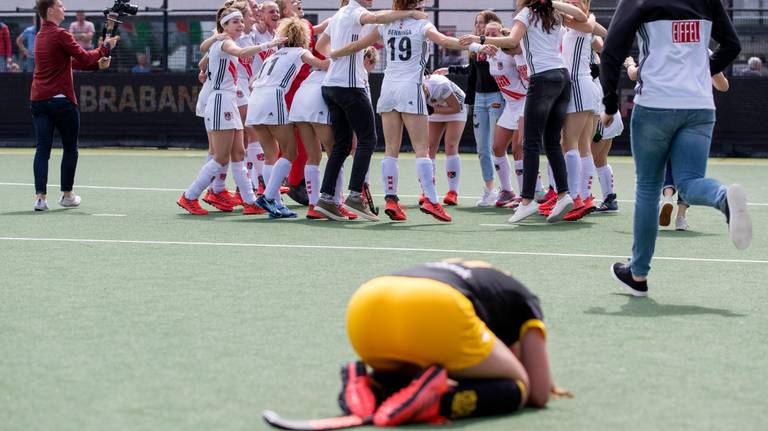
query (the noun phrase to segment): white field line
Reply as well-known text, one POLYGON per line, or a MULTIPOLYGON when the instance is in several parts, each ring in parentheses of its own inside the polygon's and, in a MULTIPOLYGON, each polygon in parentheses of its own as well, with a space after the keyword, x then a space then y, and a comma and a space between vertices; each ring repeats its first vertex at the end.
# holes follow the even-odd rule
POLYGON ((92 214, 92 216, 97 217, 127 217, 127 215, 123 214, 92 214))
MULTIPOLYGON (((440 249, 389 247, 347 246, 288 244, 238 243, 225 242, 221 243, 215 242, 156 241, 100 239, 50 238, 12 237, 0 237, 0 241, 15 242, 50 242, 73 243, 106 244, 139 245, 184 246, 229 247, 260 248, 302 249, 317 249, 350 251, 405 252, 441 253, 459 255, 479 254, 486 255, 528 256, 549 257, 620 259, 624 260, 629 256, 591 254, 534 252, 514 251, 440 249)), ((722 259, 685 257, 653 257, 658 260, 719 263, 768 264, 768 260, 722 259)))
MULTIPOLYGON (((124 191, 136 191, 159 192, 182 192, 187 189, 178 188, 136 187, 108 186, 76 185, 76 188, 81 189, 107 190, 124 191)), ((34 187, 33 183, 0 182, 0 186, 34 187)), ((420 195, 400 194, 397 196, 404 198, 419 198, 420 195)), ((479 199, 480 196, 461 195, 460 198, 463 198, 472 200, 479 199)), ((768 206, 768 203, 754 203, 750 202, 747 206, 768 206)), ((634 200, 617 200, 618 202, 625 203, 634 203, 634 200)), ((372 194, 376 197, 384 197, 384 194, 372 194)), ((59 187, 59 184, 49 184, 50 187, 59 187)))

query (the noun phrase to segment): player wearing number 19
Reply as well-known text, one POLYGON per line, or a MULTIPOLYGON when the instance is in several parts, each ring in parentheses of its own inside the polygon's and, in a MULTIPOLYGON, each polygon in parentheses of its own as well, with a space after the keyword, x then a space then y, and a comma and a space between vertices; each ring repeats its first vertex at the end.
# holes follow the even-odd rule
MULTIPOLYGON (((382 168, 386 197, 386 212, 392 220, 405 220, 406 216, 398 203, 397 194, 398 171, 397 160, 402 140, 403 124, 407 128, 416 156, 416 168, 418 177, 427 199, 421 206, 421 211, 431 215, 438 220, 448 222, 452 220, 438 201, 432 164, 429 157, 428 126, 428 109, 422 86, 423 72, 427 62, 428 52, 427 39, 449 49, 462 49, 457 39, 443 35, 429 21, 408 18, 388 24, 380 25, 363 38, 331 53, 334 58, 349 55, 382 40, 385 46, 387 62, 381 93, 376 112, 381 113, 386 147, 382 168)), ((392 10, 416 10, 421 0, 393 0, 392 10)))

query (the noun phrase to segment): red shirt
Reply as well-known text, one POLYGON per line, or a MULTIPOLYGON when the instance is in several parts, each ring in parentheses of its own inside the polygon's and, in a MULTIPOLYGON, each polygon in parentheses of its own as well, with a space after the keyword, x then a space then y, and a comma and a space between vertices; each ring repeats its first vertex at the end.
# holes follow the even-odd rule
MULTIPOLYGON (((291 87, 285 97, 287 106, 290 109, 292 105, 293 99, 300 86, 309 76, 311 72, 311 65, 304 63, 293 82, 291 87)), ((308 27, 310 31, 310 44, 309 48, 314 56, 321 60, 325 59, 324 55, 315 49, 316 42, 315 35, 315 31, 313 26, 308 20, 302 20, 308 27)))
POLYGON ((9 28, 6 24, 0 23, 0 57, 12 57, 12 51, 9 28))
POLYGON ((35 45, 35 68, 32 85, 30 100, 37 101, 50 99, 60 94, 64 95, 76 105, 77 101, 74 90, 72 69, 85 70, 98 70, 98 59, 107 56, 107 50, 102 46, 95 50, 85 51, 68 31, 52 22, 44 20, 41 28, 36 36, 35 45))

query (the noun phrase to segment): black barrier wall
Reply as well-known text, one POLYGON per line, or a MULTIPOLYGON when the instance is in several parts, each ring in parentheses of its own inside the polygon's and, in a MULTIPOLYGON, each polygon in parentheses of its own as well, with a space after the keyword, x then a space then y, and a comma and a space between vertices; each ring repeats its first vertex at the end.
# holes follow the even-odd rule
MULTIPOLYGON (((195 74, 155 74, 145 75, 90 73, 75 73, 75 85, 81 109, 81 145, 96 146, 207 147, 207 141, 202 119, 195 116, 195 107, 200 86, 195 74)), ((768 79, 732 78, 728 94, 715 94, 718 113, 712 149, 712 155, 754 157, 768 157, 768 115, 764 109, 768 96, 768 79)), ((28 102, 32 76, 28 74, 0 74, 0 92, 5 100, 3 113, 0 117, 0 146, 34 147, 33 132, 28 102)), ((624 134, 614 142, 614 154, 629 154, 628 121, 632 109, 633 83, 626 80, 621 83, 621 111, 626 125, 624 134)), ((475 146, 472 129, 472 121, 468 121, 461 144, 462 151, 475 152, 475 146)), ((380 91, 382 75, 374 73, 370 78, 374 107, 380 91)), ((465 76, 450 77, 465 88, 465 76)), ((383 135, 379 124, 379 149, 383 149, 383 135)))

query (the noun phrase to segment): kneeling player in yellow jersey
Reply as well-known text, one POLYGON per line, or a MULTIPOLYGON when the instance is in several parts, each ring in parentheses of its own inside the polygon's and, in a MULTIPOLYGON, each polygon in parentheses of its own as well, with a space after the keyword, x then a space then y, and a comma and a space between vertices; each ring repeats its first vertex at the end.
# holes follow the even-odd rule
POLYGON ((510 275, 485 262, 449 260, 419 266, 387 276, 377 277, 365 283, 355 293, 348 304, 347 323, 351 345, 362 360, 345 365, 342 370, 343 387, 338 400, 344 413, 362 417, 373 417, 374 425, 383 426, 422 422, 438 423, 451 419, 511 413, 524 406, 544 407, 551 396, 573 396, 568 392, 557 388, 551 377, 546 346, 546 329, 538 298, 510 275), (374 370, 369 376, 368 367, 374 370))

